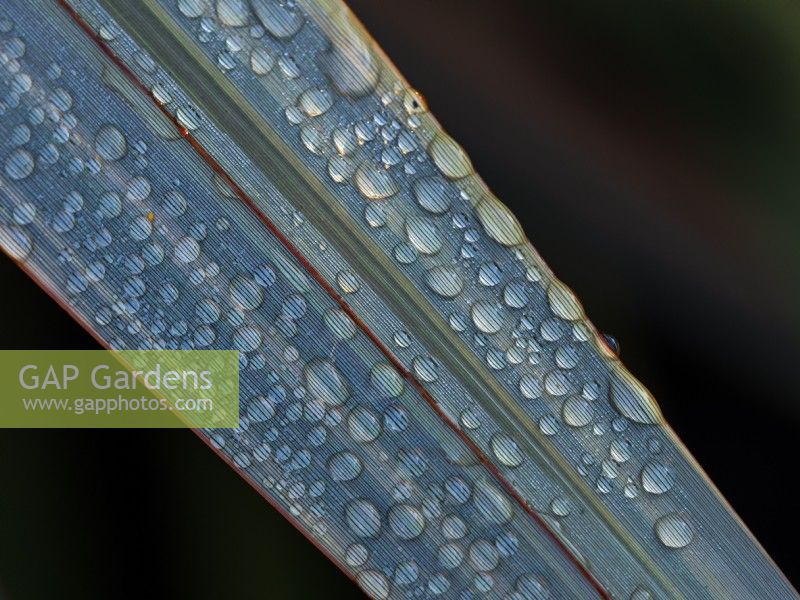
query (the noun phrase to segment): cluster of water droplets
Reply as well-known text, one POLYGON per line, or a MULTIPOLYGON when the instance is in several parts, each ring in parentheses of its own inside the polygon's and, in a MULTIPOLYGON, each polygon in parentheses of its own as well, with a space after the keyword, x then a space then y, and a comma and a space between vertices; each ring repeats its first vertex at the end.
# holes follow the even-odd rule
MULTIPOLYGON (((16 123, 4 147, 4 183, 14 205, 4 206, 1 243, 9 253, 45 274, 57 293, 114 348, 238 348, 241 353, 241 424, 235 431, 207 430, 212 442, 303 525, 338 551, 367 593, 376 598, 470 593, 546 599, 557 578, 530 541, 542 535, 511 497, 481 469, 463 462, 473 452, 438 419, 431 422, 425 402, 327 294, 303 274, 301 265, 239 204, 211 196, 221 190, 207 184, 214 176, 187 145, 172 145, 135 111, 136 99, 106 72, 101 81, 86 77, 80 89, 60 85, 60 66, 50 66, 51 81, 31 77, 35 97, 22 99, 14 106, 4 98, 2 123, 16 123), (30 173, 17 152, 21 147, 33 157, 30 173), (45 149, 62 137, 54 159, 45 149), (42 253, 29 256, 35 238, 42 253), (35 135, 23 130, 44 124, 35 135)), ((336 281, 344 293, 357 293, 361 283, 350 271, 342 271, 336 281)), ((422 381, 436 376, 432 359, 420 357, 414 368, 422 381)), ((234 20, 239 2, 220 2, 216 7, 220 19, 234 20)), ((75 47, 67 58, 88 73, 93 72, 75 47)), ((106 21, 104 38, 114 39, 120 34, 106 21)), ((515 451, 499 438, 497 443, 510 458, 515 451)))
MULTIPOLYGON (((332 37, 327 49, 298 53, 292 43, 301 30, 319 26, 298 9, 283 21, 295 24, 281 30, 268 20, 275 15, 240 2, 210 4, 179 2, 178 9, 196 26, 201 43, 223 40, 228 52, 240 58, 219 67, 234 77, 276 78, 277 93, 289 101, 282 124, 266 113, 266 120, 295 129, 300 143, 334 186, 349 186, 357 195, 343 195, 347 207, 363 216, 363 229, 421 289, 429 290, 429 299, 454 331, 504 383, 541 435, 552 441, 600 496, 617 495, 632 502, 669 493, 676 483, 674 474, 661 485, 652 485, 651 473, 655 470, 671 471, 670 458, 654 453, 646 443, 648 425, 659 422, 660 414, 651 395, 624 368, 584 317, 583 310, 572 291, 555 279, 530 248, 514 215, 483 187, 463 149, 436 125, 421 95, 391 77, 381 80, 381 72, 357 33, 350 31, 350 43, 332 37), (341 56, 356 57, 350 68, 341 68, 341 56), (275 68, 288 55, 295 69, 275 68)), ((515 440, 496 437, 488 446, 499 463, 512 469, 523 463, 526 455, 515 440)), ((421 382, 436 382, 441 367, 435 358, 422 352, 409 365, 421 382)), ((358 276, 346 271, 336 277, 343 294, 358 292, 358 276)), ((568 516, 560 497, 553 498, 553 515, 568 516)), ((651 533, 668 547, 678 547, 666 540, 655 522, 651 533)), ((691 529, 686 513, 681 517, 691 529)))

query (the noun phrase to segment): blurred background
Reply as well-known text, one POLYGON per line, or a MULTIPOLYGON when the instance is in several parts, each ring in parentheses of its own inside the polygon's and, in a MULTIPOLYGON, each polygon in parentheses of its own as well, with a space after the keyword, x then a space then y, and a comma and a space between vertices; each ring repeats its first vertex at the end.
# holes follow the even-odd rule
MULTIPOLYGON (((512 0, 408 0, 392 2, 350 0, 350 6, 412 84, 423 93, 448 132, 464 146, 489 187, 519 215, 531 240, 556 273, 579 294, 593 323, 619 340, 624 363, 654 392, 673 428, 795 586, 800 585, 798 549, 800 501, 794 491, 800 430, 800 386, 796 383, 800 338, 800 5, 773 1, 720 3, 677 0, 667 3, 512 0)), ((133 594, 203 598, 273 598, 362 597, 348 581, 189 431, 1 431, 0 436, 0 598, 102 598, 133 594)), ((96 344, 4 256, 1 265, 4 348, 93 348, 96 344)))

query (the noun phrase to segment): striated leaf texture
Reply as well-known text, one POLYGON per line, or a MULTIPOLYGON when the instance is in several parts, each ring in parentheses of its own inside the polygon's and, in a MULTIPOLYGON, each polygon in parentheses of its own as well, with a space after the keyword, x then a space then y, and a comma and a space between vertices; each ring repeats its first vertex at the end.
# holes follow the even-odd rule
POLYGON ((483 184, 462 148, 443 131, 425 105, 342 4, 334 0, 139 0, 6 0, 0 7, 0 162, 0 244, 13 259, 103 344, 112 348, 235 348, 241 352, 241 427, 197 433, 373 598, 689 598, 797 598, 796 594, 665 424, 653 396, 622 365, 586 317, 572 291, 555 278, 527 240, 516 218, 483 184))

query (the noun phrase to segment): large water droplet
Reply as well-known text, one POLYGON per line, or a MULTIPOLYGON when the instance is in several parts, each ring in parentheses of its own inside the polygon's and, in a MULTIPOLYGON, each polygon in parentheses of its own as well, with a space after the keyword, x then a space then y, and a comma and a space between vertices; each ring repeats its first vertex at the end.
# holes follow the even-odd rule
POLYGON ((661 414, 655 400, 646 388, 621 366, 617 365, 612 373, 610 383, 611 383, 610 394, 613 405, 622 415, 636 422, 647 424, 654 424, 660 422, 661 414))
POLYGON ((391 365, 387 363, 378 363, 372 369, 370 375, 370 382, 379 392, 388 397, 397 397, 403 393, 404 389, 404 383, 402 378, 395 368, 391 365))
POLYGON ((642 487, 648 492, 656 495, 665 493, 671 489, 675 482, 675 472, 669 467, 660 463, 653 462, 648 464, 642 469, 640 477, 642 483, 642 487))
POLYGON ((5 172, 8 177, 13 180, 22 180, 29 176, 33 171, 35 165, 33 155, 27 150, 19 148, 10 153, 5 162, 5 172))
POLYGON ((348 452, 342 452, 333 456, 328 462, 328 469, 333 480, 337 482, 350 481, 356 478, 361 472, 363 467, 362 462, 355 454, 348 452))
POLYGON ((694 533, 690 523, 684 515, 677 513, 672 513, 663 516, 656 521, 654 528, 658 539, 666 546, 670 548, 681 548, 686 546, 692 541, 694 533))
POLYGON ((413 185, 413 193, 419 205, 426 210, 434 214, 441 214, 445 212, 449 209, 451 201, 450 200, 451 193, 448 184, 444 183, 439 177, 428 177, 416 181, 413 185))
POLYGON ((483 301, 479 301, 474 303, 471 310, 471 314, 473 322, 478 329, 484 333, 493 334, 498 332, 503 326, 504 321, 503 308, 494 303, 483 301))
POLYGON ((390 595, 390 585, 388 579, 380 572, 373 570, 360 571, 356 576, 357 582, 364 592, 368 596, 374 600, 387 600, 390 595))
POLYGON ((341 405, 348 399, 348 392, 343 378, 335 365, 327 360, 314 360, 309 363, 304 370, 304 374, 305 384, 309 392, 316 398, 330 405, 341 405))
POLYGON ((347 424, 348 432, 355 441, 361 443, 371 442, 378 438, 381 432, 381 423, 377 415, 369 409, 360 405, 352 410, 347 419, 347 424))
POLYGON ((312 117, 320 116, 329 110, 333 104, 333 97, 329 90, 322 88, 312 88, 303 92, 298 99, 298 106, 307 116, 312 117))
POLYGON ((243 26, 247 24, 249 16, 249 9, 245 0, 217 0, 216 8, 217 14, 220 20, 224 25, 234 27, 243 26))
POLYGON ((193 238, 188 236, 180 239, 175 246, 174 253, 177 260, 184 263, 188 263, 197 259, 200 253, 200 247, 197 241, 193 238))
POLYGON ((365 161, 360 164, 355 173, 354 179, 356 186, 361 194, 367 198, 373 200, 378 200, 390 197, 397 193, 399 188, 390 172, 375 163, 369 161, 365 161))
POLYGON ((547 290, 547 294, 549 305, 553 314, 563 319, 570 321, 574 321, 584 318, 584 313, 582 308, 574 293, 566 286, 558 280, 553 280, 550 284, 547 290))
POLYGON ((270 52, 265 47, 257 47, 252 50, 250 57, 250 64, 251 68, 256 75, 266 75, 271 71, 274 65, 275 61, 270 52))
POLYGON ((516 467, 522 464, 524 460, 524 456, 516 442, 510 437, 503 433, 497 433, 491 439, 491 446, 494 453, 501 464, 510 467, 516 467))
POLYGON ((470 160, 460 145, 443 132, 439 132, 430 143, 428 147, 428 151, 438 169, 446 176, 451 179, 457 179, 465 177, 469 175, 474 171, 470 160))
POLYGON ((251 279, 240 276, 236 276, 230 283, 229 290, 232 300, 236 306, 245 311, 249 311, 254 310, 260 306, 263 301, 263 294, 262 289, 251 279))
POLYGON ((345 514, 347 523, 351 531, 357 536, 363 538, 369 538, 374 537, 380 532, 381 526, 381 519, 380 514, 375 506, 367 500, 363 499, 358 499, 353 501, 346 507, 345 514))
POLYGON ((582 397, 578 396, 574 396, 565 401, 562 408, 562 415, 565 423, 574 427, 583 427, 591 423, 593 416, 593 409, 591 404, 582 397))
POLYGON ((431 220, 421 217, 411 216, 407 218, 405 226, 407 235, 410 242, 416 250, 423 254, 429 255, 436 254, 442 248, 442 237, 434 224, 431 220))
POLYGON ((117 161, 124 157, 127 151, 127 142, 125 136, 120 129, 110 124, 106 124, 99 128, 95 137, 95 150, 99 156, 108 161, 117 161))
POLYGON ((412 505, 405 504, 401 504, 393 507, 389 510, 388 517, 389 526, 394 533, 403 540, 409 540, 418 537, 423 531, 425 527, 425 519, 421 511, 412 505))
POLYGON ((516 218, 507 207, 494 198, 486 198, 478 203, 475 209, 477 218, 490 238, 504 246, 515 246, 524 243, 524 234, 519 223, 516 218))
POLYGON ((252 7, 259 20, 267 31, 273 36, 279 39, 288 39, 294 36, 300 29, 305 21, 300 11, 281 4, 274 0, 251 0, 252 7))
POLYGON ((437 266, 427 271, 425 277, 426 284, 435 293, 446 298, 453 298, 460 294, 463 288, 463 282, 459 271, 456 267, 450 266, 437 266))

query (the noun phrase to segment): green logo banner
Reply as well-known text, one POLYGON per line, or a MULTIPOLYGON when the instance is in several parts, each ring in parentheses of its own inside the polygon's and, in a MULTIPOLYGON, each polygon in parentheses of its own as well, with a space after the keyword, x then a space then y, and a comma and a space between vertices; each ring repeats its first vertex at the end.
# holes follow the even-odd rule
POLYGON ((0 428, 233 428, 239 426, 239 352, 231 350, 144 350, 106 351, 0 350, 0 428))

